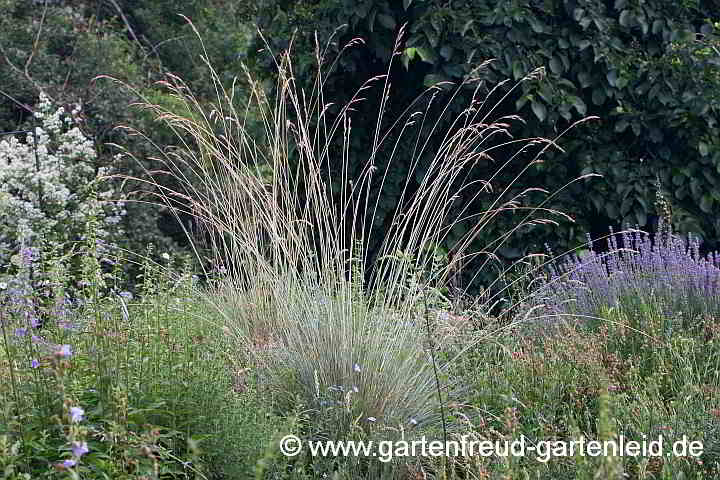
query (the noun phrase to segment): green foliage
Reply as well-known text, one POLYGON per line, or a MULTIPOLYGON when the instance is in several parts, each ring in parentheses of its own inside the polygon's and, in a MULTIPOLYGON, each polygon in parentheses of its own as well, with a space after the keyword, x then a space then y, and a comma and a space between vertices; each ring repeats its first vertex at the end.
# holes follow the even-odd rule
POLYGON ((179 2, 172 0, 162 0, 150 2, 139 0, 119 0, 115 2, 102 2, 98 7, 98 16, 112 21, 118 30, 129 31, 146 58, 156 59, 162 70, 179 76, 191 86, 195 92, 202 96, 213 95, 212 80, 209 76, 202 57, 205 57, 218 67, 224 82, 230 83, 238 65, 239 52, 245 49, 248 40, 254 8, 253 3, 237 2, 225 0, 194 0, 179 2), (195 30, 201 32, 203 44, 198 41, 195 30))
MULTIPOLYGON (((18 279, 0 291, 0 376, 13 381, 0 383, 0 468, 6 478, 154 478, 248 478, 255 469, 255 463, 280 423, 258 396, 257 384, 234 359, 227 336, 212 324, 189 272, 176 273, 147 259, 143 268, 142 296, 97 288, 99 263, 89 264, 81 282, 86 286, 81 306, 60 301, 60 305, 38 330, 31 322, 46 299, 18 279)), ((108 286, 124 283, 112 277, 103 276, 108 286)), ((72 279, 62 276, 59 280, 69 284, 72 279)))
MULTIPOLYGON (((0 7, 5 14, 0 18, 0 61, 4 65, 0 72, 0 131, 29 130, 37 124, 33 118, 33 107, 42 91, 57 105, 82 105, 83 116, 75 120, 83 133, 92 143, 97 155, 87 160, 87 167, 94 169, 110 169, 116 172, 142 172, 137 164, 125 162, 114 155, 115 151, 106 145, 107 141, 121 143, 146 158, 142 140, 131 137, 125 130, 115 129, 119 124, 131 123, 132 113, 129 104, 137 100, 137 96, 105 80, 94 80, 100 74, 111 75, 145 89, 152 79, 151 71, 158 69, 157 61, 144 56, 137 45, 116 29, 112 21, 98 19, 96 7, 104 2, 82 3, 56 2, 36 3, 33 8, 27 8, 28 2, 20 0, 1 0, 0 7)), ((133 201, 125 207, 129 213, 122 219, 122 226, 130 235, 119 242, 122 247, 141 252, 148 243, 160 244, 165 251, 177 247, 158 229, 159 213, 133 201)), ((113 185, 117 192, 122 188, 119 181, 113 185)), ((123 185, 130 192, 135 186, 131 184, 123 185)))
MULTIPOLYGON (((544 67, 548 77, 539 81, 524 81, 497 113, 518 113, 528 122, 523 126, 513 125, 513 134, 522 137, 548 137, 590 114, 601 120, 565 134, 562 143, 563 153, 548 150, 545 161, 532 169, 516 188, 539 184, 551 191, 584 173, 597 172, 604 177, 581 182, 553 198, 549 205, 569 213, 578 223, 563 222, 560 228, 538 226, 521 232, 500 255, 516 259, 523 253, 542 250, 544 242, 564 250, 581 242, 583 231, 600 229, 609 223, 648 225, 657 212, 652 207, 655 177, 659 174, 676 209, 676 231, 698 233, 712 245, 720 238, 720 220, 711 213, 720 207, 720 149, 718 125, 720 81, 717 22, 720 12, 712 2, 681 2, 618 0, 613 2, 541 0, 439 2, 431 0, 369 0, 358 2, 328 0, 321 2, 266 1, 260 8, 259 23, 272 50, 285 49, 293 32, 298 55, 294 77, 301 85, 313 81, 312 68, 314 44, 313 32, 318 30, 321 46, 342 23, 348 26, 335 36, 329 50, 338 52, 357 36, 366 44, 348 49, 326 82, 328 97, 349 96, 365 77, 386 73, 395 37, 403 26, 405 35, 400 43, 402 71, 393 66, 395 98, 383 108, 394 119, 413 97, 438 81, 461 81, 474 66, 490 58, 494 61, 479 74, 491 84, 505 78, 520 80, 535 67, 544 67)), ((373 139, 376 114, 361 107, 353 125, 355 134, 373 139)), ((259 40, 250 50, 253 70, 260 75, 272 76, 272 66, 266 52, 255 53, 263 44, 259 40)), ((389 182, 385 187, 378 215, 389 217, 403 186, 389 182)), ((392 172, 400 178, 411 170, 412 145, 403 144, 399 150, 406 155, 392 172)), ((512 219, 499 219, 478 246, 512 226, 512 219)), ((350 162, 361 165, 368 152, 364 143, 351 145, 350 162)), ((493 155, 499 162, 506 159, 502 148, 493 155)), ((478 201, 472 212, 487 206, 478 201)), ((479 166, 476 178, 486 178, 479 166)), ((505 175, 511 179, 516 172, 510 170, 505 175)), ((498 94, 509 92, 506 84, 498 94)), ((378 231, 388 227, 380 221, 378 231)))
MULTIPOLYGON (((129 105, 144 95, 157 98, 161 94, 154 84, 163 72, 171 71, 191 81, 198 91, 208 93, 211 85, 200 55, 206 55, 226 72, 239 65, 238 54, 247 43, 248 29, 243 22, 250 14, 252 7, 218 0, 185 2, 87 1, 50 1, 0 0, 0 93, 0 132, 34 127, 33 108, 43 90, 56 105, 81 104, 84 116, 78 122, 85 136, 92 140, 97 154, 88 165, 93 168, 111 168, 114 172, 143 178, 145 171, 161 168, 151 158, 150 142, 166 145, 169 131, 129 105), (206 40, 203 48, 192 28, 180 14, 188 15, 206 40), (132 125, 150 133, 149 138, 134 136, 127 129, 115 127, 132 125), (121 145, 134 155, 118 157, 110 143, 121 145), (126 83, 130 88, 124 88, 98 75, 107 75, 126 83)), ((181 227, 173 216, 147 203, 148 197, 133 195, 121 223, 128 235, 119 242, 122 247, 140 253, 152 242, 162 251, 174 251, 185 238, 181 227)), ((135 192, 142 183, 125 180, 117 180, 114 189, 135 192)), ((224 80, 229 83, 232 79, 224 72, 224 80)))
POLYGON ((461 367, 465 379, 473 384, 473 396, 457 411, 458 419, 467 418, 463 430, 477 439, 516 439, 523 433, 531 444, 540 440, 616 439, 657 440, 662 434, 664 453, 662 457, 636 456, 555 456, 544 462, 537 462, 538 452, 516 460, 497 458, 452 460, 469 476, 485 474, 490 478, 542 478, 563 479, 622 478, 709 478, 716 475, 720 467, 717 438, 720 412, 715 394, 717 387, 718 324, 717 319, 708 317, 698 321, 697 327, 687 331, 677 330, 668 335, 665 326, 665 314, 650 306, 643 312, 607 311, 595 327, 567 324, 554 330, 526 325, 514 330, 497 344, 484 343, 466 356, 461 367), (704 444, 701 457, 669 455, 672 442, 682 439, 683 434, 704 444))

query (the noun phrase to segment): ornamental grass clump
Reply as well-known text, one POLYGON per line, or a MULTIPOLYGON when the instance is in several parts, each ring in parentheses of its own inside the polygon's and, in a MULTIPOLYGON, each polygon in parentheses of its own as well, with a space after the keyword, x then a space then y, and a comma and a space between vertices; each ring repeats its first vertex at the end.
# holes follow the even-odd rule
MULTIPOLYGON (((432 87, 387 128, 384 107, 391 94, 390 73, 370 79, 336 115, 330 115, 330 102, 323 97, 324 72, 319 68, 313 91, 304 91, 295 84, 290 52, 275 58, 278 82, 272 99, 250 73, 246 75, 250 101, 239 108, 240 92, 224 89, 219 77, 208 63, 219 96, 212 106, 202 105, 182 80, 172 76, 165 84, 177 107, 171 109, 149 102, 143 105, 176 132, 181 147, 163 150, 161 171, 172 174, 185 190, 171 192, 152 180, 147 181, 176 214, 192 216, 212 255, 215 271, 226 272, 208 298, 224 313, 227 327, 238 340, 237 355, 257 360, 258 377, 273 387, 275 401, 298 402, 310 411, 320 434, 337 439, 355 431, 413 432, 440 427, 440 405, 451 393, 446 369, 449 358, 433 367, 432 352, 446 340, 438 336, 427 342, 427 309, 422 309, 429 288, 444 285, 460 263, 473 257, 468 249, 486 225, 503 212, 522 214, 517 227, 483 250, 489 261, 515 230, 561 213, 541 207, 523 207, 519 200, 535 188, 516 193, 498 180, 499 172, 520 161, 518 177, 531 168, 555 142, 538 138, 516 140, 510 135, 511 123, 522 120, 513 115, 492 119, 496 105, 487 100, 501 90, 493 88, 481 99, 482 83, 473 75, 448 98, 448 106, 434 105, 443 96, 441 87, 432 87), (405 180, 394 216, 376 254, 371 255, 369 247, 381 192, 401 144, 413 147, 412 172, 405 180), (375 87, 381 92, 377 127, 362 169, 354 172, 347 154, 352 137, 353 107, 375 87), (433 270, 437 247, 445 242, 452 227, 471 219, 473 224, 453 249, 453 260, 433 270), (470 171, 493 163, 492 152, 499 147, 515 152, 500 163, 487 181, 468 180, 470 171), (446 132, 440 130, 441 121, 452 111, 450 105, 462 90, 473 96, 446 132), (467 189, 475 193, 470 202, 482 197, 493 199, 491 208, 472 215, 458 199, 467 189), (432 158, 424 176, 416 173, 420 158, 432 158), (444 139, 438 149, 429 153, 430 137, 444 139), (425 272, 417 282, 406 281, 418 272, 425 272)), ((329 65, 317 48, 317 65, 329 65)), ((527 78, 538 79, 543 73, 538 69, 527 78)), ((356 38, 347 47, 363 43, 356 38)))
POLYGON ((720 311, 720 255, 713 253, 704 256, 700 255, 699 240, 691 235, 684 239, 662 225, 654 236, 641 231, 631 230, 618 234, 622 239, 622 248, 618 247, 616 235, 610 235, 610 251, 605 253, 595 252, 590 241, 590 250, 582 257, 575 256, 563 263, 551 265, 549 274, 536 294, 535 302, 544 304, 545 313, 562 316, 566 314, 589 316, 601 316, 608 308, 619 308, 631 313, 650 307, 660 315, 679 317, 686 323, 705 315, 718 315, 720 311))

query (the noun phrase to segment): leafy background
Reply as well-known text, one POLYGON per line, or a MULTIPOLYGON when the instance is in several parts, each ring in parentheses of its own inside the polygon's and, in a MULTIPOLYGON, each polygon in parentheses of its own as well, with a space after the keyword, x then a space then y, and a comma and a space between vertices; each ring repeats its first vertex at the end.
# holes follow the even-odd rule
MULTIPOLYGON (((227 85, 238 75, 242 84, 242 63, 271 86, 275 71, 270 52, 278 53, 293 44, 295 80, 301 85, 310 85, 316 72, 315 31, 321 46, 330 42, 326 58, 334 58, 353 38, 362 38, 365 44, 346 49, 326 80, 325 95, 339 104, 350 98, 366 79, 386 72, 400 28, 406 26, 392 72, 394 92, 385 110, 390 123, 425 89, 441 81, 461 82, 481 61, 493 60, 481 73, 489 86, 510 78, 492 98, 497 100, 536 67, 544 67, 546 74, 541 80, 525 81, 494 111, 493 118, 516 113, 526 122, 512 122, 511 133, 516 137, 554 137, 575 122, 591 115, 600 118, 573 128, 560 142, 563 151, 548 151, 543 162, 528 170, 509 195, 537 185, 552 192, 583 174, 594 172, 603 175, 573 184, 552 199, 548 206, 565 211, 576 221, 521 230, 498 254, 509 261, 549 245, 557 252, 582 244, 588 231, 597 238, 611 226, 636 225, 653 230, 658 214, 654 201, 659 187, 671 203, 675 230, 699 234, 705 249, 717 249, 720 237, 720 155, 718 129, 719 72, 718 29, 720 6, 717 1, 577 0, 445 1, 433 0, 297 1, 265 0, 248 5, 219 0, 156 1, 120 0, 34 2, 31 10, 25 0, 2 0, 0 95, 0 129, 11 130, 27 125, 28 111, 41 89, 60 102, 82 101, 86 115, 85 128, 98 145, 99 163, 115 162, 109 142, 125 144, 151 169, 153 165, 147 144, 114 127, 122 123, 138 126, 161 145, 167 132, 127 104, 137 98, 113 83, 93 80, 97 74, 110 74, 127 82, 155 101, 172 102, 154 82, 170 71, 184 79, 201 99, 213 96, 212 84, 200 56, 205 53, 227 85), (192 19, 204 42, 204 49, 180 13, 192 19)), ((169 247, 183 236, 173 218, 137 204, 126 219, 126 230, 140 234, 131 240, 139 245, 151 241, 169 247)), ((386 230, 412 162, 413 150, 407 140, 399 149, 382 192, 375 233, 386 230)), ((371 91, 353 119, 354 137, 349 159, 360 170, 375 134, 377 89, 371 91)), ((508 212, 494 222, 476 242, 479 249, 518 223, 517 213, 508 212)), ((477 166, 475 175, 486 180, 507 152, 499 148, 493 162, 477 166)), ((519 166, 508 168, 496 181, 496 189, 507 184, 518 172, 519 166)), ((487 208, 492 197, 480 196, 472 208, 477 212, 487 208)), ((431 158, 421 158, 415 181, 419 182, 431 158)), ((382 148, 376 158, 381 169, 390 152, 382 148)), ((462 224, 449 238, 447 247, 464 232, 462 224)), ((137 174, 138 165, 129 163, 122 168, 137 174)), ((526 198, 530 205, 540 197, 526 198)))

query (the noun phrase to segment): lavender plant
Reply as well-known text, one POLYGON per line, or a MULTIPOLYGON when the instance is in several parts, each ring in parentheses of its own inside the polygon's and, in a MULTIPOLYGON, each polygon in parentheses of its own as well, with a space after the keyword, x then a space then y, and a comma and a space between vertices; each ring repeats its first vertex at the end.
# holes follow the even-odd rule
POLYGON ((590 239, 590 250, 582 257, 575 255, 562 264, 551 264, 548 277, 542 280, 534 299, 535 306, 542 305, 540 312, 546 315, 560 315, 567 314, 599 316, 609 308, 624 308, 631 312, 649 306, 666 316, 679 316, 688 322, 702 315, 717 315, 720 310, 720 256, 717 252, 704 256, 700 255, 699 240, 689 234, 686 240, 661 223, 657 233, 653 235, 637 230, 630 230, 610 236, 610 251, 606 253, 595 252, 590 239), (622 239, 622 248, 618 247, 617 235, 622 239))

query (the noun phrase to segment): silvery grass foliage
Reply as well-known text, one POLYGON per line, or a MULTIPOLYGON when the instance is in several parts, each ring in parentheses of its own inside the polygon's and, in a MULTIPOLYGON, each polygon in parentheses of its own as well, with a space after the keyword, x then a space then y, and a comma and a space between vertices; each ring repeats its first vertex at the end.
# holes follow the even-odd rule
POLYGON ((0 281, 8 266, 21 264, 20 251, 30 249, 38 254, 45 250, 56 248, 67 248, 79 240, 90 218, 97 221, 95 233, 103 249, 121 236, 120 220, 125 213, 122 201, 111 201, 117 194, 111 185, 99 182, 100 178, 110 172, 104 167, 96 168, 97 155, 92 140, 85 136, 77 124, 81 110, 79 105, 67 113, 63 107, 55 108, 47 96, 42 93, 34 115, 37 124, 34 135, 30 132, 22 142, 14 135, 0 140, 0 281))
MULTIPOLYGON (((519 200, 530 189, 513 196, 509 185, 499 185, 497 174, 530 152, 534 158, 521 169, 523 173, 540 161, 543 151, 557 145, 548 139, 513 139, 509 132, 516 115, 492 119, 496 105, 488 100, 500 91, 498 86, 482 99, 483 84, 473 74, 449 98, 438 116, 426 115, 442 99, 440 86, 430 88, 391 123, 384 118, 385 105, 392 94, 389 73, 369 79, 335 117, 327 113, 330 103, 323 95, 324 74, 320 67, 311 92, 295 85, 290 50, 274 57, 278 75, 272 100, 246 70, 249 93, 246 106, 238 107, 240 94, 234 87, 227 91, 208 62, 218 95, 212 107, 202 105, 181 79, 171 76, 164 84, 179 106, 175 111, 149 102, 143 105, 176 132, 180 147, 163 150, 161 170, 174 175, 185 191, 168 191, 149 179, 148 184, 160 190, 161 201, 178 213, 192 214, 213 252, 218 271, 226 272, 209 297, 225 314, 228 330, 239 339, 238 355, 249 355, 289 400, 297 400, 317 414, 314 418, 328 425, 328 433, 339 437, 358 427, 365 432, 386 428, 416 430, 439 426, 439 398, 424 329, 427 319, 421 307, 428 288, 445 284, 460 263, 478 254, 491 259, 512 231, 477 254, 468 251, 479 232, 503 211, 523 214, 517 227, 551 220, 545 217, 562 214, 542 206, 524 207, 519 200), (384 184, 402 137, 413 138, 412 173, 406 181, 392 223, 373 262, 368 260, 368 232, 372 231, 380 198, 370 188, 371 180, 384 184), (373 87, 381 90, 376 131, 363 170, 356 175, 350 171, 347 153, 352 136, 353 109, 373 87), (443 242, 454 225, 469 219, 475 223, 453 249, 453 260, 432 272, 435 248, 443 242), (491 163, 494 148, 516 147, 515 154, 499 163, 495 175, 482 181, 467 181, 470 168, 491 163), (475 197, 493 195, 492 209, 470 216, 467 205, 459 205, 458 193, 475 190, 475 197), (460 90, 475 92, 472 99, 446 132, 438 130, 460 90), (411 194, 410 183, 420 158, 429 154, 433 159, 417 191, 411 194), (428 152, 430 136, 444 139, 438 151, 428 152), (260 121, 261 139, 248 133, 253 120, 260 121), (418 272, 428 272, 421 281, 406 281, 418 272), (331 186, 323 173, 338 170, 331 186), (340 138, 344 147, 335 151, 330 146, 340 138), (426 107, 416 110, 424 98, 426 107)), ((317 64, 334 66, 319 45, 316 49, 317 64)), ((439 376, 444 377, 449 360, 439 366, 439 376)), ((452 389, 444 381, 442 396, 447 397, 452 389)), ((543 72, 537 69, 526 79, 537 79, 543 72)), ((450 339, 435 337, 433 348, 450 339)), ((344 49, 363 44, 355 38, 344 49)))
POLYGON ((675 234, 662 223, 654 236, 638 230, 621 232, 623 248, 619 248, 614 234, 610 236, 610 252, 600 253, 591 248, 583 257, 574 256, 564 263, 551 265, 548 277, 544 280, 536 293, 536 302, 542 302, 547 313, 554 315, 572 314, 576 315, 599 316, 605 309, 622 307, 634 310, 643 304, 657 308, 664 316, 680 315, 686 320, 692 320, 701 315, 717 315, 720 311, 720 254, 714 252, 704 257, 699 253, 699 240, 690 234, 687 239, 675 234))

